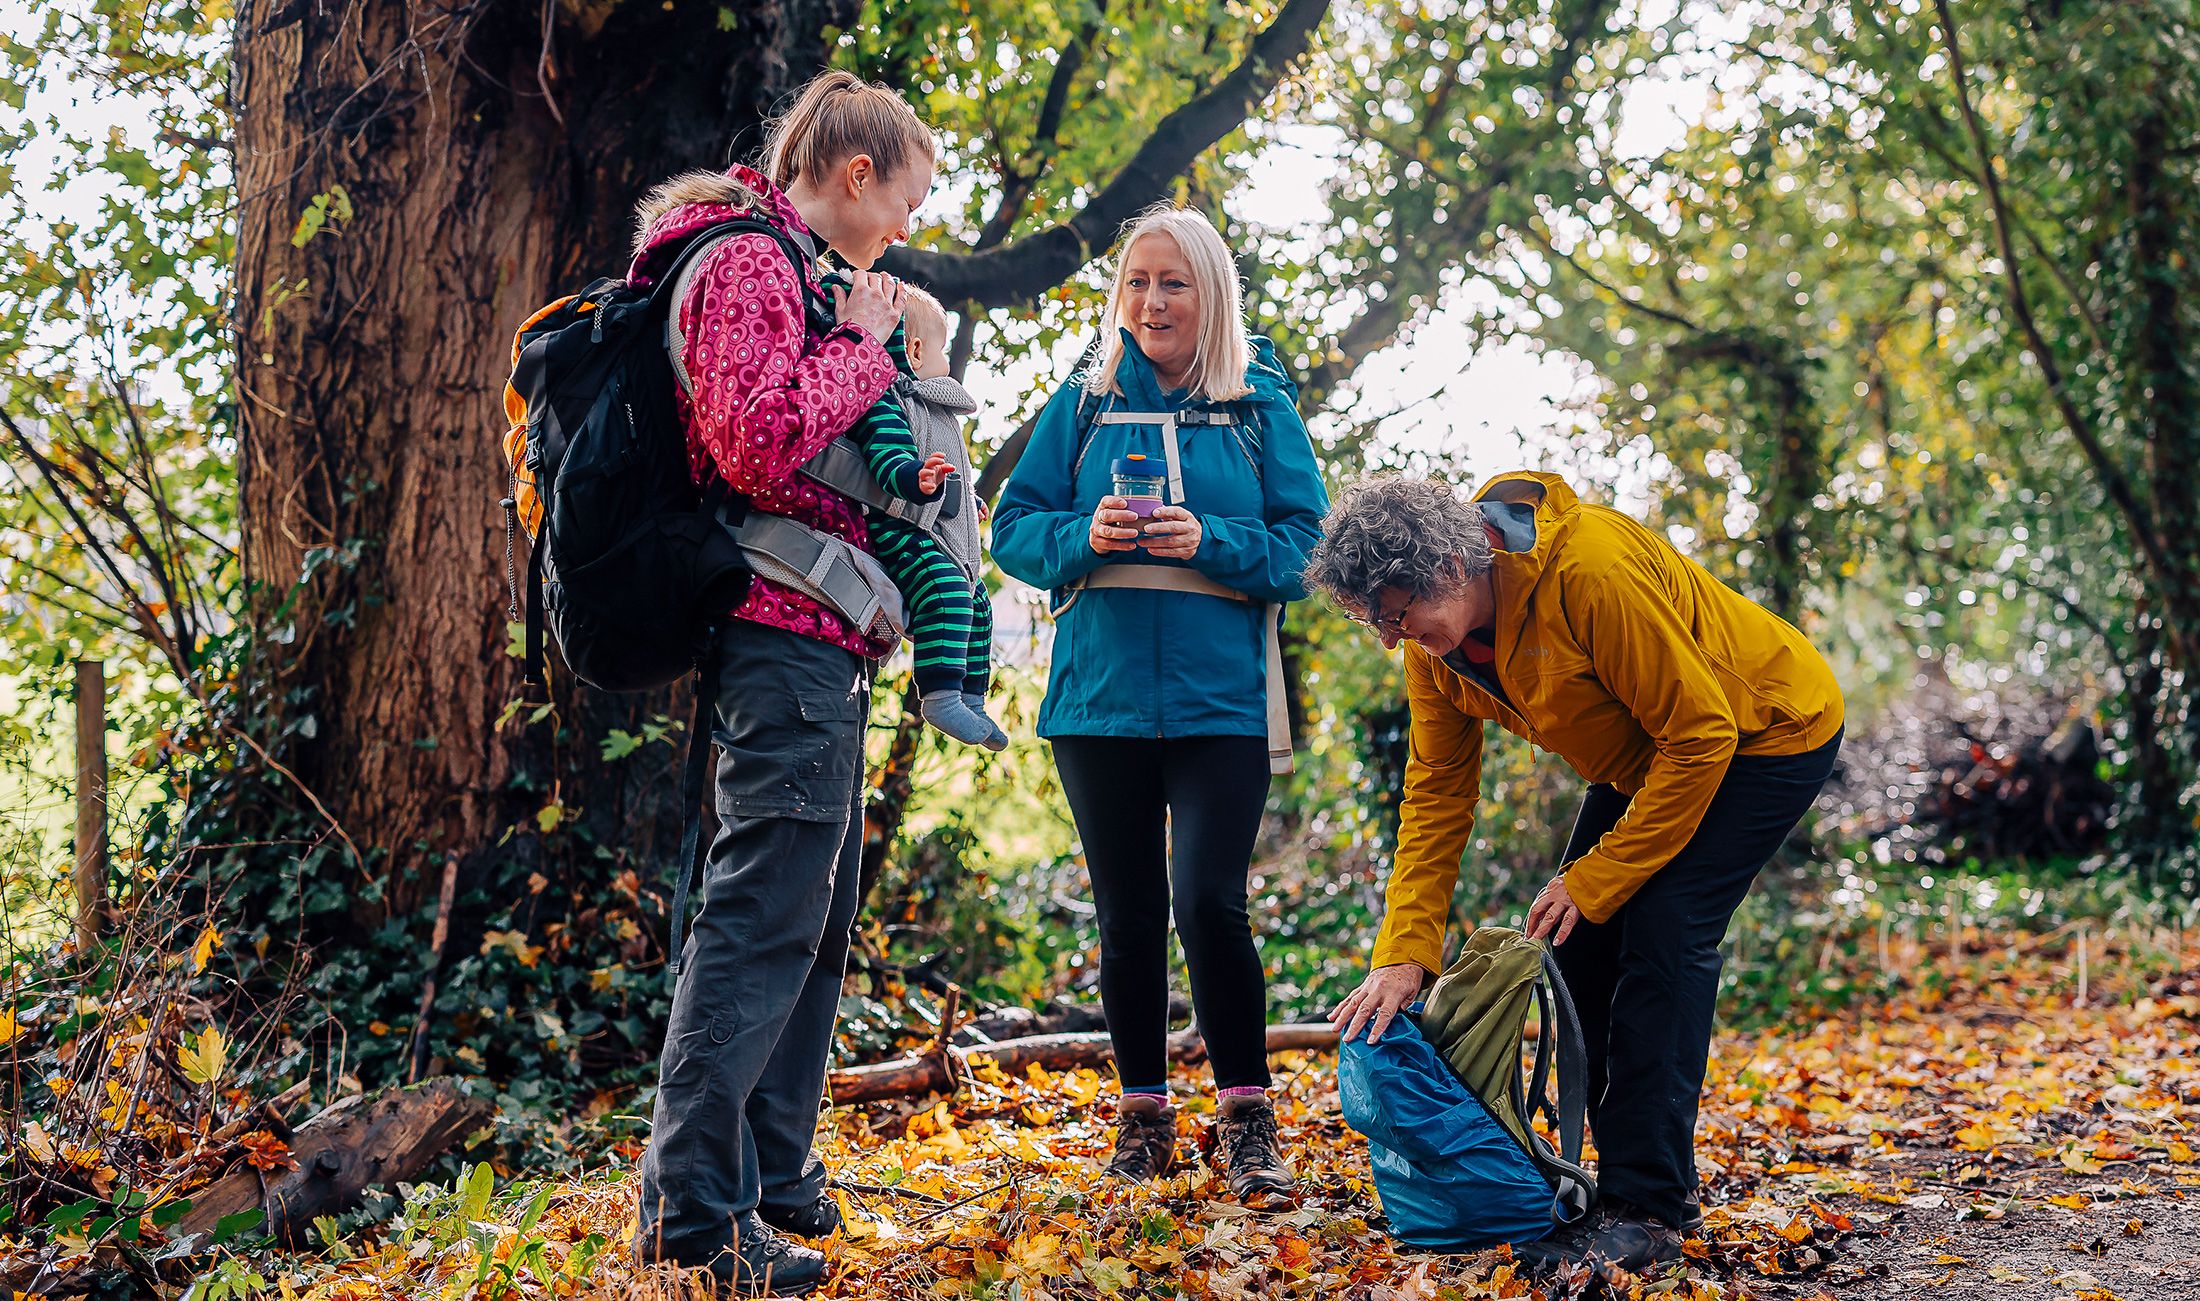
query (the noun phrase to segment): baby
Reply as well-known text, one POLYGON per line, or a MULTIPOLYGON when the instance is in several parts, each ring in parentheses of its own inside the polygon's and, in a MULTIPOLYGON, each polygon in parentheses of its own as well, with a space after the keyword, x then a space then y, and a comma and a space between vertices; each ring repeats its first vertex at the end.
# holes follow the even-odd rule
POLYGON ((915 522, 873 510, 867 520, 877 558, 904 595, 923 718, 952 738, 998 751, 1006 748, 1008 736, 986 712, 993 616, 981 572, 980 507, 969 503, 970 455, 962 434, 961 417, 975 411, 977 403, 949 373, 948 324, 943 305, 924 291, 907 287, 903 321, 886 344, 900 374, 890 390, 850 431, 876 480, 889 495, 913 503, 940 503, 935 518, 929 510, 915 522))

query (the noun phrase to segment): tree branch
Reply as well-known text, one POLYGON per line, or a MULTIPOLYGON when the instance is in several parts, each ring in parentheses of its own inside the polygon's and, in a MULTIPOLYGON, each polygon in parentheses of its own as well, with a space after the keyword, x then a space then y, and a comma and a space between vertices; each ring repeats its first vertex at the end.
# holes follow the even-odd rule
POLYGON ((1666 310, 1627 296, 1622 290, 1606 281, 1584 266, 1573 255, 1559 251, 1548 236, 1531 224, 1524 224, 1521 231, 1548 256, 1562 262, 1583 280, 1601 290, 1615 302, 1623 306, 1694 333, 1707 333, 1707 328, 1677 312, 1666 310))
MULTIPOLYGON (((2123 516, 2160 587, 2174 597, 2183 590, 2182 572, 2156 531, 2153 515, 2137 495, 2125 471, 2108 452, 2093 425, 2071 395, 2057 359, 2034 318, 2024 284, 1992 151, 1969 94, 1964 60, 1947 0, 1934 0, 1940 32, 1949 59, 1959 110, 1977 155, 2006 275, 2007 297, 2058 410, 2101 481, 2105 492, 2123 516)), ((2192 663, 2195 648, 2189 643, 2197 625, 2189 610, 2180 610, 2168 629, 2184 663, 2192 663)))
MULTIPOLYGON (((1438 271, 1462 257, 1470 244, 1485 232, 1491 199, 1511 180, 1530 154, 1542 147, 1556 130, 1561 97, 1573 80, 1580 49, 1600 31, 1616 0, 1581 0, 1565 27, 1561 44, 1550 56, 1551 75, 1545 84, 1547 111, 1501 156, 1476 170, 1477 182, 1472 188, 1461 185, 1463 200, 1455 205, 1439 239, 1434 230, 1415 232, 1411 246, 1423 251, 1412 266, 1438 271)), ((1437 276, 1430 274, 1426 288, 1403 290, 1398 287, 1408 267, 1404 258, 1382 278, 1387 292, 1372 301, 1339 333, 1324 354, 1300 378, 1304 407, 1310 410, 1323 406, 1331 390, 1345 381, 1365 357, 1392 344, 1417 309, 1417 300, 1433 287, 1437 276)))
POLYGON ((1030 163, 1026 169, 1003 168, 1003 190, 998 204, 977 238, 975 249, 982 252, 1002 244, 1021 215, 1039 177, 1044 174, 1058 148, 1060 129, 1070 90, 1101 33, 1109 3, 1101 0, 1090 19, 1082 25, 1059 53, 1033 130, 1030 163))
POLYGON ((1143 207, 1167 194, 1170 185, 1205 152, 1239 126, 1281 79, 1290 64, 1307 50, 1329 7, 1329 0, 1288 0, 1273 22, 1255 37, 1240 64, 1209 89, 1164 117, 1125 165, 1072 219, 1017 241, 982 252, 949 252, 900 248, 888 251, 883 269, 931 289, 940 299, 991 308, 1026 304, 1069 277, 1110 244, 1121 225, 1143 207))

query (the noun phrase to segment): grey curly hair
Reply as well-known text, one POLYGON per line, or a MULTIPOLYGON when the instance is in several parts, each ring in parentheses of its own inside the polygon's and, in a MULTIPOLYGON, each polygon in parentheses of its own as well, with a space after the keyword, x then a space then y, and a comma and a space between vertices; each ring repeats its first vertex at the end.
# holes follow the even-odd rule
POLYGON ((1414 600, 1450 595, 1491 568, 1491 549, 1480 506, 1459 500, 1448 484, 1399 476, 1380 476, 1348 488, 1322 521, 1323 540, 1312 550, 1303 575, 1308 588, 1324 592, 1352 613, 1373 616, 1385 588, 1398 588, 1414 600))

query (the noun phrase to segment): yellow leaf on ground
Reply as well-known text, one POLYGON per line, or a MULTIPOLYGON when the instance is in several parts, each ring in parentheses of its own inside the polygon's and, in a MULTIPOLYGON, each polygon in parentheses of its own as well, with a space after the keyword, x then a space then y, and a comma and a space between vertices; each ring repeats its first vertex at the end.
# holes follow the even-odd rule
POLYGON ((1063 1240, 1059 1235, 1038 1234, 1016 1240, 1007 1261, 1021 1276, 1043 1278, 1066 1273, 1069 1267, 1062 1253, 1063 1240))
POLYGON ((1999 1141, 1994 1129, 1979 1123, 1973 1123, 1958 1131, 1955 1136, 1958 1146, 1967 1150, 1980 1151, 1989 1151, 1996 1147, 1999 1141))
POLYGON ((1087 1106, 1097 1099, 1102 1087, 1102 1082, 1098 1074, 1089 1068, 1079 1068, 1059 1080, 1058 1086, 1067 1105, 1073 1108, 1079 1108, 1087 1106))
POLYGON ((24 1147, 32 1157, 42 1163, 51 1164, 57 1157, 57 1148, 55 1142, 47 1133, 40 1122, 32 1121, 24 1130, 24 1147))
POLYGON ((5 1046, 27 1032, 25 1027, 19 1024, 14 1007, 0 1009, 0 1046, 5 1046))

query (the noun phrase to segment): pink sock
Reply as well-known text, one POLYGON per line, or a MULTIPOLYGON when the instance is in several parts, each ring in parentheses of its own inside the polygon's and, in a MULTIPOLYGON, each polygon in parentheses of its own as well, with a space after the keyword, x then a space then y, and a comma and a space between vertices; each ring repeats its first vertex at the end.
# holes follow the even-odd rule
POLYGON ((1257 1086, 1238 1086, 1218 1090, 1218 1101, 1225 1104, 1236 1098, 1266 1098, 1267 1089, 1257 1086))

